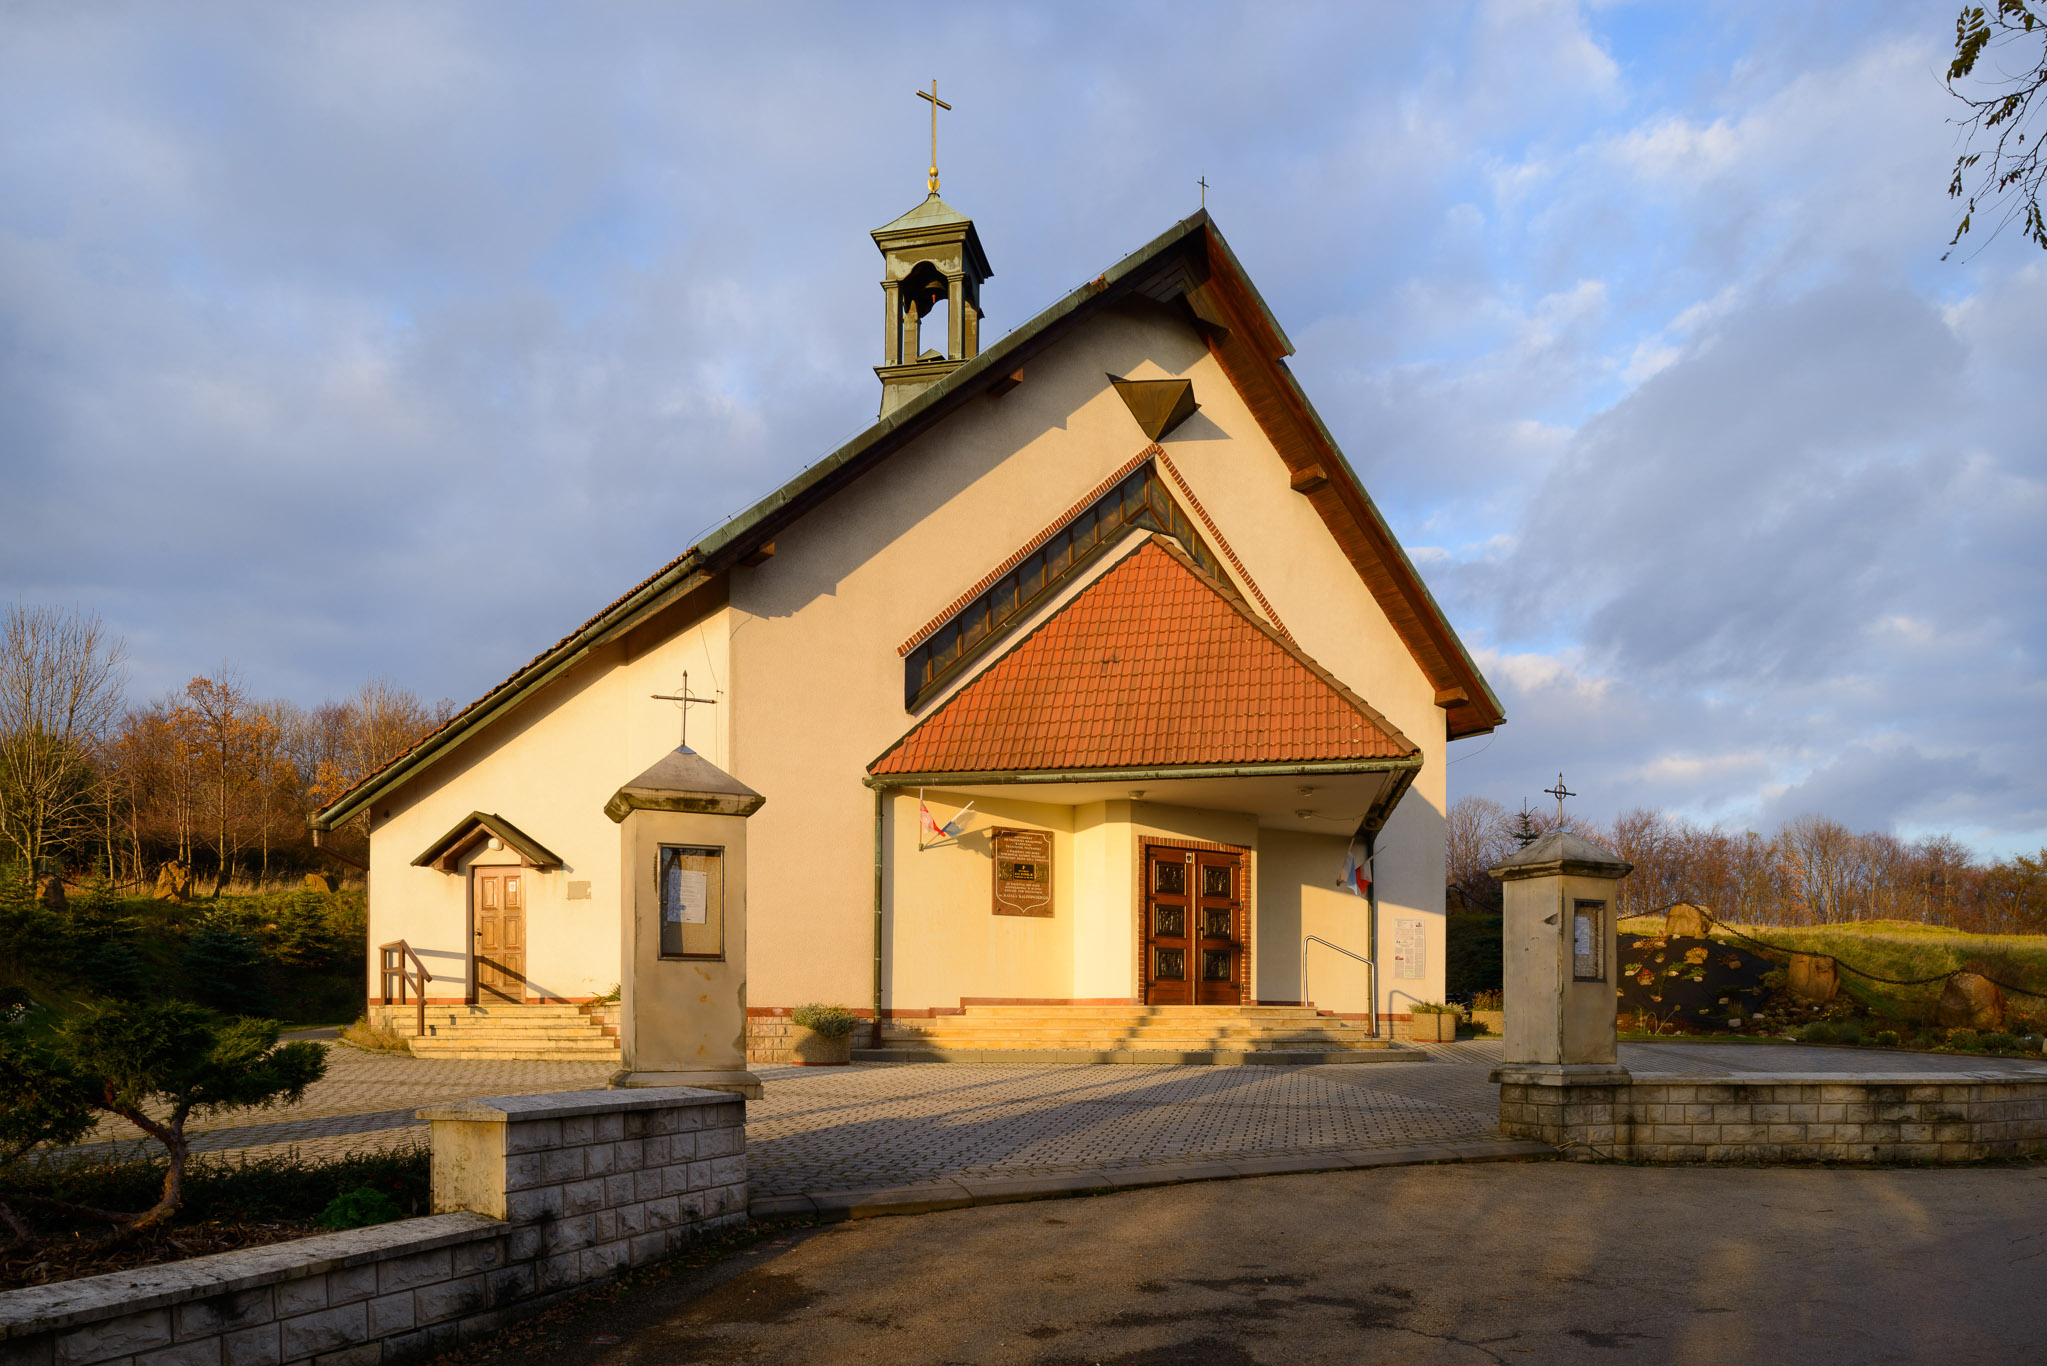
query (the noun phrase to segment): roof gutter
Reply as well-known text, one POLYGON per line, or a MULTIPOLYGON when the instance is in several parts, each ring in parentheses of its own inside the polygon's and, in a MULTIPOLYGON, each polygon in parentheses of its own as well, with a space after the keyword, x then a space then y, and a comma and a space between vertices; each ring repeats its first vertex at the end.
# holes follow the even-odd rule
POLYGON ((1421 754, 1392 758, 1234 765, 1189 765, 1103 769, 957 772, 870 775, 863 779, 864 785, 877 790, 915 786, 999 785, 1039 785, 1066 783, 1155 781, 1414 772, 1424 765, 1421 754))

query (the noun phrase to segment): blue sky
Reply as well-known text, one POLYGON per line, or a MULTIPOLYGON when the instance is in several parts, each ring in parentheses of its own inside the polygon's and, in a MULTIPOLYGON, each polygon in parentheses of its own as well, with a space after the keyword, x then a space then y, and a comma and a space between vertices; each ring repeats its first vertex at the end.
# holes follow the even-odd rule
POLYGON ((779 5, 13 5, 0 13, 0 597, 94 608, 128 640, 139 698, 231 661, 257 691, 313 703, 383 672, 427 695, 466 701, 720 520, 872 420, 878 328, 872 229, 919 198, 927 109, 910 91, 938 77, 945 197, 976 218, 996 270, 983 299, 999 334, 1192 210, 1205 173, 1213 214, 1297 344, 1300 378, 1504 698, 1509 726, 1452 748, 1451 788, 1520 804, 1565 769, 1591 816, 1643 803, 1759 830, 1807 808, 1910 835, 1949 829, 1991 854, 2047 844, 2047 559, 2037 534, 2047 510, 2047 255, 2010 236, 1943 264, 1955 131, 1942 85, 1953 4, 961 5, 918 10, 913 28, 872 7, 779 5))

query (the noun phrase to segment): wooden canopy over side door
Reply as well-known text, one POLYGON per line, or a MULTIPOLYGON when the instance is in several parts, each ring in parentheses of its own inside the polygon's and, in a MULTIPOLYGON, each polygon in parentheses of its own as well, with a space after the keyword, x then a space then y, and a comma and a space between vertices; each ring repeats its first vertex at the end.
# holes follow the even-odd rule
POLYGON ((1144 949, 1144 1003, 1154 1005, 1238 1005, 1245 1000, 1243 944, 1248 930, 1243 894, 1243 855, 1233 852, 1147 844, 1145 851, 1144 949))
POLYGON ((515 866, 472 868, 473 970, 474 996, 478 1003, 504 1002, 523 1003, 525 996, 525 918, 524 914, 525 868, 515 866))

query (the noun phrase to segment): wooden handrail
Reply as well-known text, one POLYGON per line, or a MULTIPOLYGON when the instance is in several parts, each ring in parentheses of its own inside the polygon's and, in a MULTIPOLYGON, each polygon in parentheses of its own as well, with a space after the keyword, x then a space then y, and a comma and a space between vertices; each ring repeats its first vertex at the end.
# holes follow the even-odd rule
POLYGON ((421 959, 404 939, 380 945, 380 993, 386 1006, 393 1005, 391 986, 394 976, 398 985, 396 1005, 404 1005, 408 983, 413 986, 416 1005, 416 1037, 424 1037, 427 1031, 424 1021, 426 985, 434 979, 421 959), (409 974, 404 966, 407 958, 411 960, 415 971, 409 974), (394 950, 398 954, 394 963, 394 950))

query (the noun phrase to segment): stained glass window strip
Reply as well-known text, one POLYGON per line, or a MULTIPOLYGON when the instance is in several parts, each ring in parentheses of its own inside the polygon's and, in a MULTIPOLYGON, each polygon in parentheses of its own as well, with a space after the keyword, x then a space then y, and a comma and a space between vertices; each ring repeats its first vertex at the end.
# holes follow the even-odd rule
POLYGON ((913 709, 984 653, 1007 627, 1041 604, 1129 528, 1142 528, 1173 536, 1203 570, 1226 584, 1231 580, 1150 463, 1146 463, 1067 523, 906 656, 906 707, 913 709))

